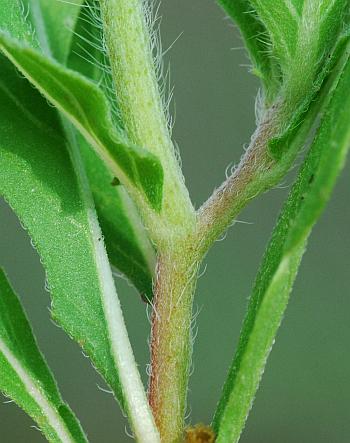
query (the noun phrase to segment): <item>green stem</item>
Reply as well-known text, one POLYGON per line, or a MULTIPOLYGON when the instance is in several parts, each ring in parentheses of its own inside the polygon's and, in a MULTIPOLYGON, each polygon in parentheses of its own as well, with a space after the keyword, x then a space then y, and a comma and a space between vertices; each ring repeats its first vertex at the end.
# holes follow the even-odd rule
POLYGON ((182 236, 188 225, 194 222, 194 212, 175 153, 156 76, 155 64, 152 53, 152 31, 149 27, 146 16, 150 14, 147 4, 144 0, 100 0, 102 18, 104 24, 105 38, 110 60, 116 93, 118 106, 127 135, 132 142, 149 150, 159 158, 162 164, 164 172, 164 193, 162 210, 160 215, 151 214, 148 208, 140 208, 151 237, 158 244, 166 240, 169 234, 182 236))
POLYGON ((152 38, 147 19, 147 0, 100 0, 106 43, 109 55, 115 87, 118 105, 127 136, 132 142, 147 149, 160 159, 164 172, 164 189, 162 209, 159 215, 144 207, 139 207, 145 225, 158 251, 157 277, 155 285, 154 308, 152 322, 151 357, 152 374, 150 381, 150 401, 161 436, 161 440, 165 443, 177 442, 182 438, 191 350, 191 339, 190 330, 192 310, 192 300, 195 286, 198 263, 188 245, 193 243, 193 234, 196 222, 196 213, 191 203, 175 153, 157 80, 152 52, 152 38))

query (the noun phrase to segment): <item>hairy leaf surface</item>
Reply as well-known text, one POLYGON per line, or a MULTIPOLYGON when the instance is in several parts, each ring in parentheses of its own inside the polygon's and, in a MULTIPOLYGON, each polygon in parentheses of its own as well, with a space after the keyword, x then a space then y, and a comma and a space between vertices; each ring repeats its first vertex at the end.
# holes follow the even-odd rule
POLYGON ((283 156, 292 146, 296 135, 302 131, 305 133, 305 140, 308 135, 311 127, 318 113, 321 112, 325 101, 327 102, 331 96, 334 88, 338 81, 349 53, 349 44, 350 34, 347 33, 340 36, 335 45, 334 49, 327 59, 318 75, 312 85, 304 96, 298 108, 294 113, 293 117, 277 137, 270 139, 269 144, 269 151, 276 160, 281 160, 283 156))
POLYGON ((108 337, 100 297, 100 291, 87 213, 80 192, 66 147, 66 141, 62 134, 55 110, 45 106, 45 100, 24 80, 20 78, 6 60, 1 57, 0 144, 0 192, 10 204, 26 228, 39 253, 46 271, 48 283, 53 300, 52 312, 54 316, 72 337, 80 343, 86 353, 93 357, 94 362, 118 393, 120 389, 109 349, 108 337), (21 103, 17 98, 17 93, 23 98, 21 103))
POLYGON ((227 14, 237 23, 251 58, 254 64, 253 72, 261 79, 268 97, 274 95, 278 86, 280 77, 278 64, 269 54, 271 43, 270 37, 266 28, 262 22, 258 17, 249 0, 218 0, 219 4, 223 7, 227 14))
POLYGON ((350 106, 350 65, 348 61, 326 112, 315 140, 309 152, 278 221, 263 260, 249 304, 239 341, 238 348, 232 364, 214 420, 215 429, 218 434, 217 443, 237 442, 252 404, 267 359, 283 316, 288 300, 306 244, 308 236, 330 197, 338 176, 344 164, 346 155, 350 145, 350 127, 348 110, 350 106))
POLYGON ((0 269, 0 389, 4 394, 12 399, 30 415, 48 440, 54 443, 83 443, 87 441, 79 423, 68 406, 63 402, 54 379, 39 349, 25 314, 17 297, 10 286, 2 269, 0 269))
POLYGON ((272 44, 272 54, 277 55, 280 60, 284 63, 292 59, 296 46, 298 34, 298 23, 300 18, 297 10, 291 0, 250 0, 250 3, 265 26, 269 33, 272 44))

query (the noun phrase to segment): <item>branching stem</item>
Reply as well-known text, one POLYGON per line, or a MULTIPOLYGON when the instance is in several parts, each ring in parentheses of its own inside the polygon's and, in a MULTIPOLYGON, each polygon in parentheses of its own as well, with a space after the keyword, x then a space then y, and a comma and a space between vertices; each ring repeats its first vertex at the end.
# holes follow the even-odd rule
POLYGON ((106 43, 112 70, 118 104, 127 135, 132 142, 153 152, 161 161, 164 172, 164 189, 162 210, 158 215, 146 207, 139 207, 145 225, 158 251, 157 277, 155 283, 154 309, 152 321, 151 358, 152 375, 150 382, 150 401, 162 442, 167 443, 180 441, 182 437, 189 369, 191 354, 191 336, 190 331, 193 293, 194 293, 198 264, 190 246, 193 242, 196 220, 196 213, 191 203, 175 153, 167 123, 159 90, 152 53, 151 34, 145 15, 145 2, 141 0, 100 0, 106 43))
MULTIPOLYGON (((152 320, 151 355, 151 370, 149 398, 161 439, 165 443, 180 443, 183 437, 186 397, 192 348, 191 335, 192 302, 196 284, 198 267, 211 245, 229 226, 234 218, 253 197, 274 185, 289 168, 288 156, 280 167, 269 152, 268 142, 281 131, 281 122, 286 121, 286 114, 283 104, 277 101, 266 110, 248 148, 237 169, 196 213, 191 203, 175 153, 165 115, 156 75, 152 51, 152 36, 147 21, 144 0, 100 0, 107 49, 109 54, 118 104, 127 135, 132 142, 153 152, 161 161, 164 172, 164 183, 163 206, 160 214, 156 214, 145 205, 138 206, 145 225, 158 251, 157 275, 154 287, 154 302, 152 320)), ((291 151, 291 159, 296 154, 291 151)))
POLYGON ((146 207, 139 208, 151 237, 159 249, 170 234, 182 236, 187 227, 194 222, 195 215, 175 152, 163 107, 163 102, 157 79, 155 63, 152 52, 152 32, 145 16, 150 13, 144 0, 100 0, 101 10, 104 27, 106 44, 110 60, 115 87, 118 106, 127 135, 133 143, 147 149, 153 153, 160 159, 164 172, 164 186, 162 210, 160 214, 155 214, 146 207))
POLYGON ((239 213, 251 199, 273 185, 276 180, 274 172, 275 162, 268 151, 268 142, 276 133, 278 125, 277 121, 278 117, 275 106, 267 112, 265 117, 254 133, 250 145, 245 153, 236 169, 202 206, 198 211, 197 233, 199 255, 204 256, 214 241, 224 233, 239 213))

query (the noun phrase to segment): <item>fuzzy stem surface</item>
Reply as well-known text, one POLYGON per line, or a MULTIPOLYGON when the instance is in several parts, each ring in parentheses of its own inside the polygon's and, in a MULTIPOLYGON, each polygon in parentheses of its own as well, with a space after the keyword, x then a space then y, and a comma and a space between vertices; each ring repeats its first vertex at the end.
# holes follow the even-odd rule
POLYGON ((179 443, 183 441, 184 419, 186 408, 186 400, 192 350, 191 329, 193 296, 196 284, 199 262, 188 247, 185 245, 159 255, 157 271, 158 276, 155 291, 155 302, 152 318, 151 362, 152 360, 149 394, 149 401, 155 416, 156 423, 161 437, 161 441, 165 443, 179 443))
POLYGON ((194 242, 192 237, 196 222, 196 214, 189 197, 175 152, 158 83, 152 49, 152 35, 149 5, 146 0, 100 0, 101 11, 106 44, 110 60, 115 87, 118 106, 127 136, 135 144, 146 148, 160 159, 164 172, 164 186, 162 210, 160 214, 156 214, 146 206, 139 207, 145 225, 158 250, 158 260, 152 326, 151 349, 151 373, 149 399, 160 434, 162 442, 167 443, 182 441, 187 388, 191 355, 191 330, 192 302, 196 279, 198 264, 188 245, 194 242))
POLYGON ((173 233, 177 231, 180 237, 185 229, 194 219, 195 215, 171 139, 171 135, 164 108, 164 102, 159 88, 153 51, 155 37, 151 28, 151 7, 147 0, 100 0, 102 18, 104 25, 105 38, 113 76, 118 106, 127 135, 132 142, 147 149, 160 159, 164 172, 164 185, 163 202, 161 214, 156 215, 146 207, 140 209, 151 237, 157 245, 167 239, 170 225, 173 233))

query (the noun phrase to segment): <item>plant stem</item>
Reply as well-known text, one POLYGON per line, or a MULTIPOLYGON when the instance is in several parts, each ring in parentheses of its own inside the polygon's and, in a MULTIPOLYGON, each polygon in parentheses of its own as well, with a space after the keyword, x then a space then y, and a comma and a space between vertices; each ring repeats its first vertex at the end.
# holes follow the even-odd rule
POLYGON ((152 362, 149 395, 150 403, 155 416, 157 426, 161 436, 161 441, 165 443, 175 443, 182 442, 183 436, 188 381, 192 349, 191 336, 192 304, 196 284, 199 261, 193 257, 192 251, 185 245, 161 254, 159 258, 157 272, 158 277, 155 289, 155 303, 153 311, 152 322, 151 360, 152 362))
POLYGON ((198 233, 198 247, 201 255, 204 255, 216 239, 225 232, 232 222, 234 218, 251 199, 271 186, 275 181, 269 174, 275 164, 274 159, 269 155, 267 143, 276 134, 277 118, 274 108, 266 112, 265 117, 254 133, 250 144, 246 152, 235 171, 227 179, 202 206, 198 211, 198 223, 197 227, 198 233))
POLYGON ((146 0, 100 0, 106 43, 109 55, 115 86, 118 105, 127 135, 132 142, 149 150, 160 159, 164 172, 164 188, 162 209, 160 214, 156 214, 148 208, 139 207, 145 226, 158 251, 157 277, 155 284, 154 308, 152 320, 150 401, 161 436, 161 440, 165 443, 177 442, 182 438, 191 352, 191 332, 192 300, 195 287, 198 263, 189 245, 193 244, 193 234, 196 222, 196 214, 190 200, 174 150, 159 88, 152 53, 152 32, 146 18, 150 14, 146 0))
POLYGON ((132 142, 147 149, 153 153, 160 159, 164 172, 164 185, 163 204, 161 214, 156 217, 144 208, 140 209, 152 240, 158 244, 165 240, 169 234, 168 226, 171 225, 171 232, 180 231, 181 237, 183 228, 193 221, 195 215, 175 152, 173 145, 161 95, 159 89, 152 52, 152 31, 146 17, 151 14, 146 0, 100 0, 102 18, 104 26, 105 36, 114 81, 118 106, 127 135, 132 142))
POLYGON ((225 232, 234 221, 234 219, 249 202, 254 198, 277 184, 288 171, 305 141, 316 116, 319 111, 318 107, 311 107, 303 123, 288 145, 283 154, 283 159, 275 160, 269 150, 269 142, 275 137, 279 135, 284 122, 291 116, 285 109, 284 103, 278 101, 266 110, 262 119, 253 135, 249 146, 236 169, 202 206, 197 212, 197 252, 199 256, 204 256, 215 240, 225 232))

